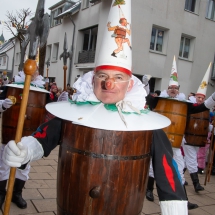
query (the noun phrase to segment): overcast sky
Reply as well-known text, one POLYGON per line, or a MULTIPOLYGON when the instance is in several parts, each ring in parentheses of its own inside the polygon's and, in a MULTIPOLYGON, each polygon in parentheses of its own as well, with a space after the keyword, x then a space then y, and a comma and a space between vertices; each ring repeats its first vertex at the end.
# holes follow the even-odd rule
MULTIPOLYGON (((39 0, 0 0, 1 5, 0 8, 0 21, 7 21, 6 12, 8 11, 12 12, 13 10, 13 14, 15 14, 17 9, 18 12, 21 9, 26 9, 30 8, 31 11, 35 13, 38 1, 39 0)), ((45 13, 46 11, 49 15, 50 14, 50 10, 47 9, 61 0, 45 0, 45 13)), ((0 25, 0 36, 2 32, 3 29, 3 34, 6 40, 10 39, 12 36, 12 34, 5 29, 3 25, 0 25)))

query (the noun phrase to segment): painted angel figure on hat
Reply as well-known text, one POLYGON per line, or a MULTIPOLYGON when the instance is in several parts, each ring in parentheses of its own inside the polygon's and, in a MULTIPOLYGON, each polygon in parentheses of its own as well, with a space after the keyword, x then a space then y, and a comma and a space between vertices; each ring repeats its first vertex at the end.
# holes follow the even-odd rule
POLYGON ((107 23, 108 31, 114 31, 114 33, 110 36, 115 38, 115 42, 117 46, 117 48, 112 52, 111 56, 116 57, 122 57, 126 58, 127 56, 127 52, 132 50, 130 39, 126 36, 129 35, 130 38, 131 36, 131 27, 130 23, 127 22, 128 18, 125 18, 124 14, 120 6, 121 5, 125 5, 124 11, 125 10, 127 13, 126 1, 117 1, 117 0, 113 3, 112 8, 112 14, 109 18, 111 19, 114 18, 114 22, 119 11, 119 25, 113 26, 111 26, 111 21, 110 21, 107 23), (124 50, 123 44, 126 43, 127 43, 130 50, 124 50), (122 55, 116 55, 121 52, 124 52, 120 54, 122 55), (128 29, 127 25, 130 25, 129 29, 128 29), (116 7, 117 5, 118 7, 118 8, 116 7))

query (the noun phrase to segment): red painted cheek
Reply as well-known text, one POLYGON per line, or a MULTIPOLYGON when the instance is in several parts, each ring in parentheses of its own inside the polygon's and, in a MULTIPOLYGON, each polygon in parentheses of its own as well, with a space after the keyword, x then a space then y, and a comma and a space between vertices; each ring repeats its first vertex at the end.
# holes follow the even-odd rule
POLYGON ((115 85, 114 81, 115 80, 111 78, 106 81, 105 82, 105 87, 108 91, 109 90, 113 89, 115 85))

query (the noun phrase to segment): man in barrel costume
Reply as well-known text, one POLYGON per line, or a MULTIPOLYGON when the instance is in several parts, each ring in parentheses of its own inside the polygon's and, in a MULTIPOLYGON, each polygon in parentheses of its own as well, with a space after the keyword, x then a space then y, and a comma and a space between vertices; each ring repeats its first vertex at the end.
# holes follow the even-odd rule
MULTIPOLYGON (((33 49, 36 48, 35 53, 36 58, 37 44, 40 41, 41 48, 45 44, 48 35, 49 27, 49 14, 44 15, 44 0, 39 0, 38 3, 37 8, 34 19, 32 21, 28 29, 24 39, 21 44, 21 56, 18 75, 14 76, 14 83, 6 85, 5 91, 3 92, 5 97, 10 96, 10 93, 15 96, 16 104, 8 111, 3 115, 2 122, 2 142, 0 154, 0 209, 5 201, 6 191, 6 186, 8 181, 10 170, 10 166, 3 162, 3 156, 5 147, 7 143, 7 138, 15 137, 16 131, 15 129, 18 127, 19 114, 21 111, 20 105, 23 98, 23 90, 25 83, 25 77, 26 75, 23 71, 23 65, 25 53, 25 50, 30 40, 31 42, 30 46, 34 46, 29 48, 30 54, 29 59, 31 55, 34 55, 33 49), (40 36, 32 33, 35 29, 40 32, 40 36), (45 24, 45 29, 41 30, 44 26, 45 24), (12 118, 10 122, 9 120, 10 116, 12 118), (35 26, 39 23, 39 27, 35 26), (5 135, 9 133, 11 135, 5 135)), ((28 133, 29 136, 32 132, 31 129, 36 127, 44 121, 45 116, 45 112, 46 96, 49 92, 44 89, 44 84, 43 77, 39 74, 38 70, 38 66, 35 62, 35 69, 31 76, 30 85, 30 93, 31 101, 28 102, 28 107, 25 113, 25 123, 26 129, 23 129, 23 133, 28 133), (38 104, 35 98, 35 94, 38 99, 40 104, 38 104)), ((30 162, 23 168, 18 169, 15 173, 15 179, 12 196, 12 200, 19 208, 24 209, 27 207, 27 203, 22 197, 22 191, 24 187, 25 183, 29 177, 28 175, 30 171, 30 162)))
MULTIPOLYGON (((185 163, 187 168, 189 172, 196 192, 205 190, 203 189, 205 188, 201 186, 199 182, 198 173, 198 168, 197 155, 199 148, 199 146, 205 146, 209 129, 209 110, 205 111, 207 112, 202 112, 201 115, 196 115, 190 114, 188 118, 185 134, 185 138, 184 138, 182 143, 184 154, 185 163)), ((201 105, 205 101, 208 83, 210 73, 211 69, 211 64, 210 64, 197 91, 195 95, 188 98, 195 106, 201 105)))
MULTIPOLYGON (((144 147, 144 141, 147 137, 142 134, 148 130, 153 130, 151 153, 154 172, 157 183, 158 192, 162 214, 165 215, 187 215, 187 201, 177 166, 174 160, 171 145, 164 132, 160 129, 169 125, 169 119, 159 114, 144 109, 146 93, 140 80, 133 76, 131 70, 131 49, 126 50, 126 58, 114 58, 108 54, 115 44, 107 30, 105 35, 103 44, 99 53, 94 71, 88 72, 82 78, 81 76, 73 86, 78 90, 73 96, 73 100, 64 102, 51 103, 46 106, 48 111, 57 117, 40 126, 33 136, 23 137, 19 143, 15 144, 15 141, 10 141, 7 145, 3 155, 3 159, 6 164, 15 167, 20 167, 24 168, 29 162, 39 159, 44 156, 48 156, 53 149, 58 145, 60 141, 71 140, 75 144, 82 136, 86 142, 86 147, 91 144, 92 140, 90 136, 91 131, 97 131, 97 133, 93 138, 95 141, 95 147, 99 148, 102 143, 108 139, 107 143, 114 142, 110 148, 114 153, 118 152, 118 136, 111 140, 111 136, 107 135, 100 140, 99 137, 104 132, 114 131, 110 135, 119 134, 137 134, 140 136, 135 139, 130 141, 126 138, 119 140, 128 142, 121 146, 126 148, 135 144, 139 141, 141 143, 137 151, 144 147), (65 119, 73 129, 69 133, 64 125, 65 119), (89 128, 90 132, 74 132, 78 129, 88 129, 89 128), (61 132, 68 133, 69 137, 61 136, 61 132)), ((78 148, 71 147, 68 148, 65 155, 72 155, 71 159, 77 158, 82 155, 85 159, 79 162, 78 172, 73 169, 75 162, 70 168, 69 173, 77 183, 84 180, 80 185, 71 183, 66 186, 66 191, 72 187, 72 192, 78 191, 77 195, 72 193, 68 193, 67 201, 62 200, 67 206, 63 211, 69 214, 81 214, 86 213, 96 215, 100 214, 105 215, 137 215, 141 213, 144 197, 145 186, 142 181, 147 177, 148 167, 136 163, 145 159, 148 165, 150 153, 146 154, 136 155, 130 150, 128 156, 122 156, 106 154, 100 154, 80 149, 84 143, 82 141, 78 148), (118 188, 113 185, 117 182, 107 180, 114 175, 118 175, 120 171, 127 173, 127 168, 136 168, 136 172, 141 172, 145 167, 147 171, 144 175, 138 175, 129 171, 126 178, 118 177, 116 181, 119 182, 118 188), (111 169, 107 170, 107 162, 112 161, 116 164, 122 161, 124 168, 112 173, 111 169), (92 162, 99 158, 104 165, 101 169, 91 163, 89 167, 85 162, 87 158, 92 162), (97 179, 102 183, 98 187, 92 184, 90 190, 88 190, 89 183, 86 181, 91 175, 92 179, 97 179), (136 181, 134 186, 130 186, 129 177, 136 181), (113 196, 122 187, 123 192, 117 195, 113 196), (87 176, 83 178, 84 172, 88 172, 87 176), (108 179, 102 178, 109 173, 108 179), (71 148, 72 153, 68 153, 69 148, 71 148), (75 173, 81 174, 76 178, 75 173), (130 161, 135 162, 128 166, 130 161), (84 201, 78 200, 87 197, 84 201), (96 176, 94 171, 99 172, 96 176)), ((111 10, 108 21, 112 21, 118 13, 118 9, 114 5, 120 4, 126 14, 127 19, 130 21, 131 17, 130 10, 131 0, 119 1, 114 0, 112 4, 111 10)), ((58 205, 58 214, 61 214, 62 208, 58 205)), ((59 159, 63 159, 64 155, 59 154, 59 159)), ((105 150, 106 144, 101 147, 105 150)), ((64 186, 60 182, 58 186, 64 186)), ((63 148, 59 151, 65 152, 63 148)), ((63 189, 59 188, 58 191, 63 189)))
MULTIPOLYGON (((160 110, 156 109, 159 99, 160 98, 172 99, 178 101, 182 102, 181 105, 187 102, 184 94, 179 92, 180 85, 179 85, 178 81, 177 68, 175 58, 174 56, 172 68, 169 84, 167 90, 162 91, 159 97, 154 97, 150 95, 147 96, 147 103, 151 109, 164 114, 165 116, 165 108, 164 110, 160 110)), ((202 112, 208 110, 215 105, 215 93, 213 93, 205 102, 200 105, 197 106, 190 102, 187 103, 187 113, 188 117, 191 114, 202 112)), ((180 175, 181 176, 183 185, 185 184, 184 171, 183 173, 184 167, 184 160, 182 156, 181 150, 180 148, 181 142, 179 142, 180 144, 178 147, 172 146, 174 156, 173 157, 176 162, 177 163, 180 175)), ((154 179, 152 165, 151 165, 149 174, 149 178, 147 188, 146 198, 150 201, 153 201, 154 197, 153 196, 153 189, 154 179)), ((194 209, 198 207, 198 206, 199 205, 188 202, 188 209, 194 209)), ((173 124, 173 125, 177 124, 177 118, 175 118, 176 120, 173 124)), ((166 102, 170 100, 168 100, 160 100, 165 103, 166 102)), ((186 122, 184 125, 180 125, 180 126, 184 126, 184 130, 185 130, 186 122)), ((169 137, 170 141, 171 142, 172 142, 172 138, 169 137)), ((183 134, 181 134, 181 138, 183 138, 183 134)), ((166 131, 167 135, 170 132, 166 131)), ((186 193, 185 185, 184 189, 186 193)), ((174 136, 173 138, 173 143, 174 141, 174 136)), ((169 109, 168 112, 170 111, 169 109)))

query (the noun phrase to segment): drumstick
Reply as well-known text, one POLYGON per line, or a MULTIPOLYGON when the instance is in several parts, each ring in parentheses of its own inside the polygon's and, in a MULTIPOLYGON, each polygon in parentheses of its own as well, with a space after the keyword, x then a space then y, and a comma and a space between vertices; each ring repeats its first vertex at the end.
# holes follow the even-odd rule
MULTIPOLYGON (((35 60, 28 59, 25 63, 24 66, 24 71, 26 75, 25 80, 23 92, 23 95, 21 103, 19 115, 17 127, 15 138, 15 142, 17 143, 20 142, 22 135, 23 128, 24 124, 25 116, 27 105, 29 93, 31 78, 31 76, 35 73, 37 69, 37 65, 35 60)), ((11 202, 13 189, 15 178, 16 168, 14 167, 13 166, 10 170, 10 174, 8 184, 6 199, 4 209, 4 215, 9 215, 10 204, 11 202)))

